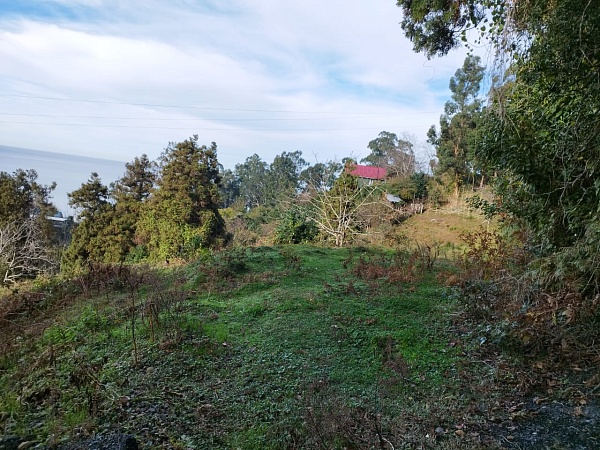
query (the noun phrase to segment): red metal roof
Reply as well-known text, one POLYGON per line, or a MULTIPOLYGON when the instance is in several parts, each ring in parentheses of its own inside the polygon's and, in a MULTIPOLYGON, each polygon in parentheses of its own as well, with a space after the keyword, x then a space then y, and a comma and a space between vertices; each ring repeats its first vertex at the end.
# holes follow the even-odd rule
POLYGON ((385 180, 387 172, 385 168, 378 167, 374 166, 360 165, 352 165, 346 169, 350 174, 358 177, 367 179, 376 180, 385 180))

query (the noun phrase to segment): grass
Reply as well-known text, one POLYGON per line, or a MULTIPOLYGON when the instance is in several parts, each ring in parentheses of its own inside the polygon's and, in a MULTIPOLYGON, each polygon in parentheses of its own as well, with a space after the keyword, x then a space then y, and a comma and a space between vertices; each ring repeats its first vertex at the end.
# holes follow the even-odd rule
POLYGON ((162 274, 145 267, 139 290, 133 288, 133 274, 109 290, 56 310, 53 324, 40 333, 10 335, 19 344, 4 352, 0 360, 0 434, 26 434, 50 445, 96 432, 117 431, 135 434, 143 448, 287 449, 400 448, 477 448, 481 436, 455 436, 456 427, 479 420, 469 407, 478 399, 466 399, 462 371, 464 356, 452 343, 449 316, 456 304, 436 281, 435 273, 419 273, 418 266, 407 268, 407 258, 394 260, 392 252, 367 248, 341 249, 302 246, 233 250, 162 274))

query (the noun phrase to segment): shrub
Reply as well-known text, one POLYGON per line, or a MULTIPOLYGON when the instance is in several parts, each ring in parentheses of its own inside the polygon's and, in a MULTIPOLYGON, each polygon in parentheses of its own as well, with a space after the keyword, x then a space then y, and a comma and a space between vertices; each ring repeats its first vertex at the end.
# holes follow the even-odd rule
POLYGON ((314 221, 310 220, 304 212, 294 208, 284 211, 275 230, 275 244, 296 244, 314 241, 318 235, 319 231, 314 221))

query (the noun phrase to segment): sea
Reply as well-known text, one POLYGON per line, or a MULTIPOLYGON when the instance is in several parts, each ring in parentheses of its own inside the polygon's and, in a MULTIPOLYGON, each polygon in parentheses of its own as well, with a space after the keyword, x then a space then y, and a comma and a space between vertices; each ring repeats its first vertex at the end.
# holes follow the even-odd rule
POLYGON ((0 172, 6 172, 11 174, 18 169, 35 169, 38 175, 37 181, 41 184, 49 185, 56 181, 56 188, 52 193, 51 200, 65 217, 78 215, 76 211, 68 205, 67 193, 72 192, 80 187, 90 179, 92 172, 97 172, 103 184, 107 185, 121 178, 125 172, 125 163, 121 161, 102 159, 14 147, 0 145, 0 172))

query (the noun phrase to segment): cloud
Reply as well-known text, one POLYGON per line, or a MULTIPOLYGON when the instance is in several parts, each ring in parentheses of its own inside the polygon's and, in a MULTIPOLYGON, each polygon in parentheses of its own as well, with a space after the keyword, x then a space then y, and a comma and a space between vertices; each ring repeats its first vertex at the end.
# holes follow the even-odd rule
POLYGON ((0 129, 1 144, 129 161, 143 153, 155 158, 170 141, 182 140, 197 132, 206 143, 217 141, 222 163, 229 168, 256 152, 268 161, 283 151, 301 150, 308 159, 315 153, 322 159, 365 154, 367 143, 381 131, 410 132, 424 140, 427 128, 437 121, 448 95, 447 82, 464 59, 465 51, 432 61, 412 52, 410 43, 402 36, 400 11, 391 0, 372 0, 280 2, 274 0, 210 1, 173 1, 53 0, 34 10, 13 8, 0 15, 0 129))

